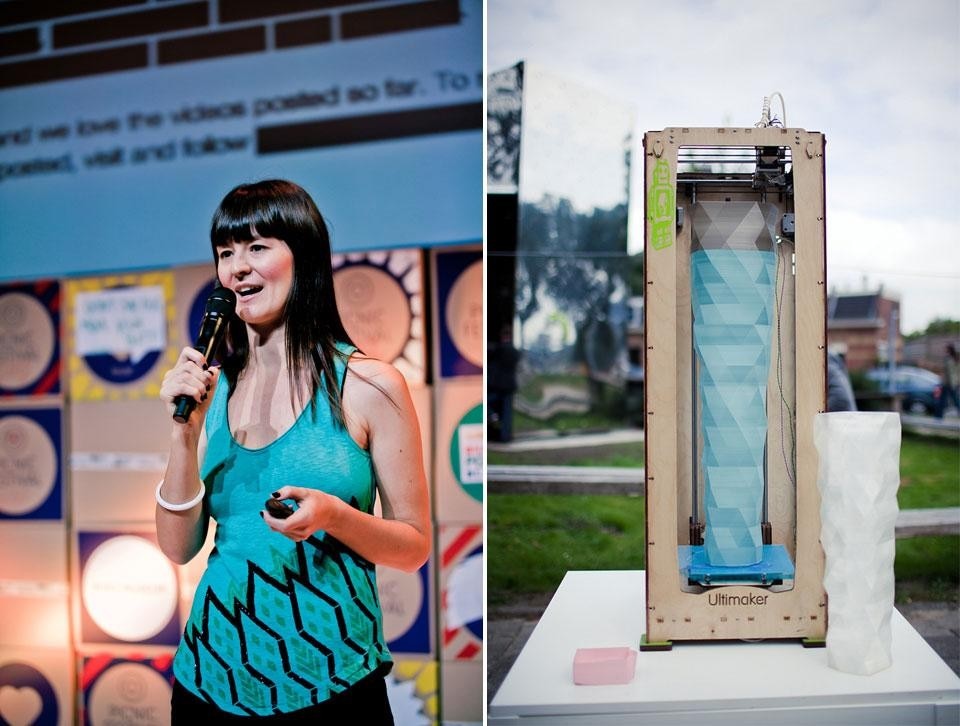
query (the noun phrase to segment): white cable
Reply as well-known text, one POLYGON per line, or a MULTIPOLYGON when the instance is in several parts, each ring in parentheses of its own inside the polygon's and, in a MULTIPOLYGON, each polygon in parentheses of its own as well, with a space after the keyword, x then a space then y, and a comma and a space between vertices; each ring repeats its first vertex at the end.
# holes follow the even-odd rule
POLYGON ((769 126, 770 118, 770 108, 769 97, 765 96, 764 95, 762 107, 761 118, 755 125, 755 127, 762 127, 764 128, 769 126))
POLYGON ((785 109, 785 103, 782 94, 776 90, 768 96, 764 96, 761 115, 761 119, 754 126, 765 128, 770 126, 779 121, 783 127, 787 127, 785 109), (779 98, 782 112, 782 118, 778 120, 775 116, 771 121, 771 115, 770 102, 773 97, 779 98))
POLYGON ((781 117, 782 126, 786 128, 787 126, 785 107, 785 103, 783 97, 781 93, 777 91, 771 93, 769 98, 771 99, 775 97, 779 98, 780 103, 782 112, 782 119, 781 117))

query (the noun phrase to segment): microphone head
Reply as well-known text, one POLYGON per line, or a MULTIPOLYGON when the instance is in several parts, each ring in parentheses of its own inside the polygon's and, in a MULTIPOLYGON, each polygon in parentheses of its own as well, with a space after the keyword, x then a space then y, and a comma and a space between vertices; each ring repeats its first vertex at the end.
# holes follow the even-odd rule
POLYGON ((208 298, 205 307, 205 314, 210 314, 222 316, 230 316, 234 313, 236 305, 236 295, 232 290, 218 285, 213 291, 208 298))

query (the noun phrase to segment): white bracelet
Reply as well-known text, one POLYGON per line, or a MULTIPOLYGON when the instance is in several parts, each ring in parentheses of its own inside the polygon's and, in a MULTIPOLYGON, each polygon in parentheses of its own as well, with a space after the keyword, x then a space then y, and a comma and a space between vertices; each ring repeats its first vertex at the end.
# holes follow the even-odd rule
POLYGON ((192 508, 201 503, 205 495, 205 487, 202 481, 200 483, 200 489, 197 495, 189 501, 177 504, 171 503, 165 500, 160 493, 161 488, 164 483, 164 479, 158 483, 155 494, 157 503, 166 510, 173 511, 184 511, 192 508))

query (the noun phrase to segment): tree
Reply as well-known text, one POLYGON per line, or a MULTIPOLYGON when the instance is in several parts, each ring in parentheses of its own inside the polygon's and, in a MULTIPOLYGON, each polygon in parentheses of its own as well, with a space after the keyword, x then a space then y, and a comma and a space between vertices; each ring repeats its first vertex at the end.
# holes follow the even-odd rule
POLYGON ((905 340, 912 341, 926 336, 939 335, 948 335, 960 337, 960 321, 954 319, 942 318, 934 318, 923 331, 915 331, 904 336, 905 340))

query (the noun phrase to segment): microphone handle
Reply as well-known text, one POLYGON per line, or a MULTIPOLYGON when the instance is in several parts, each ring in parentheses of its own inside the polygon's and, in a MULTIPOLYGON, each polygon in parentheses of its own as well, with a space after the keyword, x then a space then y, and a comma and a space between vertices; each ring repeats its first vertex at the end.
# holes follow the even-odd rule
MULTIPOLYGON (((206 357, 216 348, 222 336, 225 319, 222 315, 209 315, 203 320, 196 343, 194 347, 206 357)), ((190 396, 180 395, 175 398, 175 410, 172 418, 179 423, 186 423, 197 404, 196 400, 190 396)))
POLYGON ((177 422, 182 424, 186 422, 196 405, 196 400, 187 396, 182 395, 177 397, 175 401, 176 405, 175 411, 172 418, 177 422))

